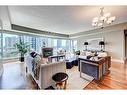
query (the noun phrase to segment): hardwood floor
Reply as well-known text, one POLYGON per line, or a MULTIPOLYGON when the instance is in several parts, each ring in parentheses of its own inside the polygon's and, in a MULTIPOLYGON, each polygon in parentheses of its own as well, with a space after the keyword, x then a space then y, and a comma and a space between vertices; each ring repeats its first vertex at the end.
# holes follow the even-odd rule
POLYGON ((10 90, 22 89, 20 90, 29 89, 36 89, 36 86, 32 80, 31 82, 31 79, 29 75, 28 76, 26 79, 25 73, 24 70, 25 72, 24 65, 22 64, 25 64, 18 61, 17 62, 13 62, 7 63, 4 64, 4 72, 2 76, 1 78, 0 76, 0 89, 8 90, 12 89, 10 90))
POLYGON ((124 64, 120 63, 122 64, 118 63, 112 63, 112 65, 110 69, 111 69, 109 74, 105 76, 104 80, 103 80, 97 84, 94 79, 94 81, 92 81, 87 87, 83 88, 89 90, 95 89, 93 90, 97 89, 95 90, 100 89, 127 89, 127 64, 124 64))

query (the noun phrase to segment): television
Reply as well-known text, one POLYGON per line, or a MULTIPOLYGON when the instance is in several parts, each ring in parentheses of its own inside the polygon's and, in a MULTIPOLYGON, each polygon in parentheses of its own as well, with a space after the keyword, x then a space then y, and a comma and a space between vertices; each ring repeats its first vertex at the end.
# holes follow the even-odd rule
POLYGON ((43 57, 44 57, 47 58, 45 57, 53 56, 53 48, 47 47, 43 47, 42 49, 42 53, 43 57))

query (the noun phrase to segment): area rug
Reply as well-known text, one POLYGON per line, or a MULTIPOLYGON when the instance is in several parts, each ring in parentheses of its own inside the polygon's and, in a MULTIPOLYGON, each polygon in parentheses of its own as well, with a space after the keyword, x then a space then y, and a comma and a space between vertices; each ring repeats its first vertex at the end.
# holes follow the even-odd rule
POLYGON ((71 68, 73 69, 69 69, 68 68, 67 73, 69 77, 67 83, 67 89, 70 90, 81 90, 87 86, 93 79, 94 78, 82 73, 82 76, 86 79, 80 78, 80 72, 78 71, 78 67, 74 66, 76 67, 71 68))

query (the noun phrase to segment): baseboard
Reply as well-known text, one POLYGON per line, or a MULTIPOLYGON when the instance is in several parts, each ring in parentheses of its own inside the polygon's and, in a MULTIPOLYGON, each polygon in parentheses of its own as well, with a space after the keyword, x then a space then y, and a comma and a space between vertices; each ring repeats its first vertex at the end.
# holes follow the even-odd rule
POLYGON ((124 63, 124 60, 115 59, 111 59, 112 62, 124 63))

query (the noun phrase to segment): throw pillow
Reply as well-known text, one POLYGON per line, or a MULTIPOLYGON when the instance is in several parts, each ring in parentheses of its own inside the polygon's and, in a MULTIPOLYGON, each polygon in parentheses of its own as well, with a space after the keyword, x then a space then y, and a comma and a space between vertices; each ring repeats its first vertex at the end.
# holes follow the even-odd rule
POLYGON ((98 52, 98 57, 106 57, 107 55, 107 53, 105 52, 98 52))
POLYGON ((94 56, 96 54, 91 52, 92 51, 87 51, 86 54, 86 56, 94 56))
POLYGON ((36 52, 32 52, 30 53, 31 57, 35 58, 34 57, 38 54, 36 52))

